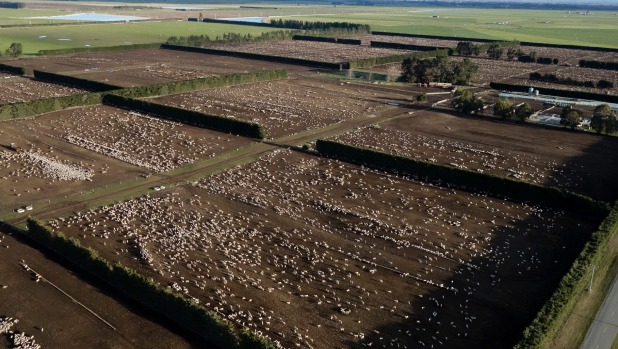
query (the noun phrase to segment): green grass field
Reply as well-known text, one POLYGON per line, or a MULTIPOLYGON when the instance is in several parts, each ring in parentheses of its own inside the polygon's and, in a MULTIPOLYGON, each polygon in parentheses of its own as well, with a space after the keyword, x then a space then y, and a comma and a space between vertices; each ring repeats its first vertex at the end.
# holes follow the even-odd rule
MULTIPOLYGON (((618 31, 618 15, 613 12, 596 12, 588 16, 562 11, 543 11, 443 8, 432 10, 427 8, 302 6, 288 6, 274 5, 279 9, 241 9, 228 6, 204 11, 206 15, 215 13, 218 17, 256 16, 285 16, 289 18, 312 21, 345 21, 370 24, 373 30, 394 32, 465 37, 529 41, 551 43, 613 47, 618 47, 615 35, 618 31)), ((133 43, 149 43, 162 42, 171 36, 202 34, 214 36, 227 32, 258 34, 269 29, 256 27, 167 21, 155 22, 58 26, 6 28, 0 28, 0 49, 8 46, 13 42, 22 42, 26 54, 33 54, 42 49, 50 49, 91 46, 109 46, 133 43)), ((17 10, 0 9, 0 25, 12 24, 49 23, 49 20, 36 20, 29 17, 69 14, 81 11, 38 10, 29 8, 17 10)), ((113 14, 123 12, 111 9, 107 11, 95 11, 113 14)))
MULTIPOLYGON (((618 12, 594 12, 588 16, 558 11, 448 8, 378 7, 304 5, 258 4, 263 8, 251 9, 230 5, 207 5, 213 9, 200 11, 206 16, 217 17, 270 16, 312 21, 344 21, 370 24, 373 30, 418 34, 441 35, 462 37, 528 41, 550 43, 597 46, 618 48, 618 41, 615 36, 618 31, 618 12), (273 10, 266 7, 278 7, 273 10)), ((228 32, 259 34, 270 29, 257 27, 198 23, 182 21, 162 21, 158 22, 127 23, 7 28, 0 28, 0 50, 4 50, 13 42, 22 42, 25 54, 36 54, 39 50, 90 46, 94 47, 119 45, 131 43, 161 43, 171 36, 185 36, 193 34, 206 34, 213 37, 228 32)), ((33 8, 23 9, 0 9, 0 26, 9 24, 50 23, 50 20, 36 20, 29 17, 70 14, 87 11, 83 9, 63 10, 41 10, 33 8)), ((138 11, 96 9, 99 13, 140 15, 138 11)), ((178 12, 178 17, 197 16, 197 12, 178 12)), ((142 13, 150 16, 157 16, 157 10, 142 13)), ((106 7, 119 4, 105 3, 106 7)), ((146 4, 150 6, 164 6, 155 4, 146 4)))
POLYGON ((430 12, 426 9, 416 9, 415 8, 367 8, 365 12, 361 10, 356 13, 336 13, 340 10, 332 8, 331 14, 303 17, 304 20, 317 21, 344 21, 371 24, 372 30, 405 33, 495 39, 529 41, 536 42, 593 46, 612 47, 618 48, 616 37, 618 30, 618 14, 614 12, 595 12, 591 15, 581 15, 564 11, 549 11, 443 8, 430 12), (508 24, 497 24, 501 22, 508 24))
POLYGON ((13 41, 22 43, 25 54, 34 54, 43 49, 54 49, 80 47, 87 45, 93 47, 112 46, 116 45, 164 42, 171 36, 185 36, 193 34, 205 34, 213 38, 224 33, 233 32, 244 34, 258 34, 274 29, 257 27, 219 24, 171 21, 164 21, 160 22, 143 22, 57 26, 6 28, 0 30, 0 49, 6 49, 13 41))

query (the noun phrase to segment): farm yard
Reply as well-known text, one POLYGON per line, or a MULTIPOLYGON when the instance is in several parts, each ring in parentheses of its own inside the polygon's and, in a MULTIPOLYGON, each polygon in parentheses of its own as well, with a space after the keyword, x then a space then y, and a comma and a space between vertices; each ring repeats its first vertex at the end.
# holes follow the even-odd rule
POLYGON ((86 91, 74 88, 52 84, 20 76, 0 73, 0 105, 27 101, 52 97, 56 97, 72 95, 86 92, 86 91))
POLYGON ((137 113, 105 106, 92 106, 46 114, 33 119, 4 122, 0 135, 0 145, 16 144, 24 150, 18 153, 3 148, 0 152, 0 192, 5 199, 3 205, 22 205, 35 203, 50 197, 56 200, 64 196, 107 186, 156 173, 166 172, 249 144, 250 140, 221 133, 153 118, 137 113))
POLYGON ((369 170, 356 166, 288 151, 277 151, 255 162, 203 179, 197 187, 185 186, 55 220, 49 224, 100 251, 105 258, 128 265, 214 310, 238 325, 254 329, 286 347, 341 347, 362 345, 392 348, 419 346, 453 348, 485 347, 489 342, 500 347, 511 344, 565 270, 596 222, 547 208, 512 203, 369 170), (500 326, 505 313, 514 321, 500 326))
MULTIPOLYGON (((523 51, 560 60, 558 66, 489 59, 484 54, 470 58, 480 69, 469 88, 486 103, 485 115, 457 116, 450 106, 453 86, 396 83, 402 63, 369 66, 385 60, 368 59, 347 70, 336 64, 315 64, 318 68, 174 50, 142 49, 7 59, 2 63, 25 68, 28 77, 35 69, 124 87, 149 86, 99 95, 2 107, 6 120, 0 128, 0 217, 0 349, 11 347, 11 342, 35 341, 31 348, 76 347, 109 348, 159 346, 181 348, 212 346, 232 349, 274 346, 278 348, 509 348, 519 341, 553 341, 551 330, 562 326, 550 317, 581 313, 564 302, 579 298, 593 261, 602 280, 604 261, 615 257, 615 209, 608 208, 618 197, 615 185, 618 163, 610 161, 618 149, 616 138, 487 117, 501 92, 487 88, 490 81, 542 87, 542 83, 528 80, 530 72, 551 73, 579 80, 618 80, 616 72, 576 67, 579 59, 610 61, 617 55, 613 52, 522 46, 523 51), (473 172, 449 181, 450 169, 431 167, 437 177, 422 178, 411 163, 409 176, 377 169, 380 161, 399 161, 357 149, 359 164, 335 160, 337 146, 324 139, 473 172), (157 86, 147 85, 266 70, 263 74, 157 86), (482 174, 553 187, 544 188, 487 177, 482 174), (85 284, 64 267, 86 277, 104 290, 85 284), (124 300, 149 314, 133 313, 124 308, 124 300), (58 317, 77 322, 70 329, 58 317), (499 194, 519 189, 512 199, 499 194)), ((440 47, 474 39, 450 40, 385 36, 362 36, 363 46, 292 40, 214 47, 225 50, 259 54, 332 63, 413 53, 414 51, 368 47, 368 39, 440 47)), ((0 104, 85 92, 28 78, 0 74, 0 104)), ((134 37, 157 22, 107 25, 45 25, 34 30, 58 34, 84 27, 68 46, 100 48, 87 42, 112 33, 134 28, 134 37)), ((171 35, 207 34, 212 38, 234 25, 167 20, 149 34, 161 43, 171 35)), ((124 6, 114 11, 136 16, 138 11, 166 16, 202 16, 202 10, 124 6)), ((372 13, 356 14, 353 6, 329 16, 328 21, 345 17, 372 20, 372 13)), ((267 8, 225 9, 215 9, 238 18, 267 8)), ((530 103, 547 114, 559 113, 560 108, 540 100, 530 103)), ((278 29, 242 26, 239 35, 278 29)), ((444 15, 424 14, 437 24, 453 20, 444 15)), ((143 41, 114 36, 112 40, 129 44, 143 41)), ((42 48, 58 39, 40 35, 42 48)), ((274 9, 288 15, 301 5, 274 9)), ((407 13, 406 27, 421 18, 407 13)), ((458 32, 439 34, 465 35, 476 23, 458 32)), ((5 33, 33 30, 19 25, 5 33)), ((301 13, 322 16, 308 6, 301 13)), ((522 28, 520 40, 531 40, 522 28)), ((497 21, 486 25, 502 30, 497 21)), ((106 6, 89 4, 98 12, 106 6)), ((587 292, 586 301, 599 295, 587 292)), ((384 22, 372 29, 385 30, 384 22)), ((514 106, 525 100, 517 95, 514 106)), ((488 38, 505 38, 495 32, 488 38)), ((589 117, 593 106, 583 108, 589 117)), ((214 9, 203 9, 210 18, 214 9)), ((411 32, 399 26, 390 29, 411 32)))
POLYGON ((47 256, 26 244, 0 227, 0 300, 0 348, 21 348, 26 349, 65 348, 69 349, 90 348, 106 348, 149 347, 154 341, 165 347, 184 349, 195 348, 194 344, 156 322, 148 320, 144 314, 136 313, 101 290, 78 278, 63 267, 50 261, 47 256), (107 325, 81 306, 83 305, 110 324, 107 325), (80 305, 60 291, 60 289, 82 304, 80 305))
POLYGON ((352 118, 370 115, 377 116, 380 112, 396 108, 387 105, 388 101, 399 98, 398 102, 407 99, 412 102, 410 92, 404 89, 397 91, 391 90, 388 95, 380 90, 355 84, 342 84, 331 78, 321 78, 317 77, 307 78, 306 77, 269 82, 263 82, 230 87, 210 89, 159 98, 154 101, 201 112, 246 120, 262 125, 271 139, 311 129, 323 127, 352 118))
POLYGON ((341 46, 341 44, 322 42, 303 41, 291 40, 283 40, 283 41, 260 43, 218 47, 224 50, 260 54, 311 60, 316 61, 338 63, 361 59, 397 55, 415 52, 408 50, 401 50, 349 45, 341 46))
POLYGON ((360 147, 364 147, 421 160, 525 181, 533 183, 564 188, 610 202, 618 198, 618 192, 612 184, 618 171, 618 165, 604 161, 618 150, 618 142, 612 138, 606 138, 585 134, 571 134, 560 131, 490 122, 486 120, 464 118, 437 112, 429 112, 387 122, 375 127, 368 127, 335 137, 334 140, 360 147))
POLYGON ((140 49, 112 52, 88 53, 75 54, 66 56, 50 56, 15 60, 5 62, 13 66, 24 67, 28 70, 34 69, 69 75, 86 79, 104 82, 124 87, 137 86, 174 81, 186 80, 231 73, 257 71, 269 69, 286 69, 290 75, 307 73, 309 69, 304 67, 255 61, 246 59, 162 49, 140 49))

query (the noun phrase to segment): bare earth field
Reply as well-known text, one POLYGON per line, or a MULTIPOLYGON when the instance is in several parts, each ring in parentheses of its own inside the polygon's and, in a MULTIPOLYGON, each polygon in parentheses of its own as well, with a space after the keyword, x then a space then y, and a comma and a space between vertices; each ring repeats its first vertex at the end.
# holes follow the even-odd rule
POLYGON ((0 132, 0 145, 4 146, 0 151, 0 194, 3 198, 2 205, 10 210, 17 206, 36 203, 51 198, 55 200, 70 195, 104 187, 151 174, 166 172, 240 147, 249 143, 248 139, 153 118, 137 113, 105 106, 93 106, 50 113, 31 119, 3 122, 0 132), (3 148, 14 142, 25 151, 16 153, 3 148))
POLYGON ((378 113, 388 109, 394 109, 385 103, 395 98, 408 99, 411 104, 412 98, 407 89, 397 90, 389 90, 387 94, 371 85, 341 84, 337 80, 325 78, 307 78, 303 77, 277 81, 256 83, 230 87, 211 89, 164 97, 156 99, 157 102, 212 114, 251 121, 262 125, 271 139, 310 129, 324 127, 351 118, 378 113))
POLYGON ((612 184, 618 173, 618 164, 608 161, 618 150, 618 141, 613 138, 599 137, 594 135, 570 133, 562 131, 499 123, 485 120, 464 118, 436 112, 424 112, 405 118, 384 123, 377 127, 366 128, 335 137, 335 140, 353 145, 371 148, 417 159, 526 181, 534 183, 565 188, 599 199, 613 202, 618 196, 618 192, 612 184))
MULTIPOLYGON (((496 60, 477 58, 468 58, 480 68, 473 78, 473 83, 487 85, 491 82, 499 82, 517 76, 523 76, 527 79, 530 73, 547 68, 547 66, 545 65, 534 63, 525 63, 514 60, 496 60)), ((452 61, 462 61, 465 57, 453 57, 452 61)))
MULTIPOLYGON (((546 47, 529 46, 523 45, 519 47, 526 55, 536 51, 538 57, 558 58, 560 63, 568 62, 572 64, 577 64, 579 59, 595 59, 599 57, 608 57, 602 60, 610 60, 616 55, 611 53, 579 49, 574 49, 546 47)), ((398 36, 376 35, 366 35, 362 36, 352 37, 360 40, 365 44, 369 44, 370 41, 392 42, 406 44, 425 46, 442 47, 455 48, 459 42, 465 40, 447 40, 441 39, 421 38, 398 36)), ((483 52, 480 56, 485 58, 486 54, 483 52)), ((483 42, 479 42, 471 41, 477 44, 483 44, 483 42)), ((506 53, 502 58, 506 60, 506 53)))
POLYGON ((217 48, 230 51, 264 54, 285 57, 299 58, 323 62, 333 62, 337 63, 360 59, 378 57, 389 56, 414 52, 409 50, 400 50, 368 47, 366 46, 344 45, 332 43, 290 40, 281 41, 218 47, 217 48))
MULTIPOLYGON (((383 35, 364 35, 362 36, 350 37, 356 39, 360 39, 363 44, 369 45, 370 41, 387 42, 399 43, 413 45, 426 46, 441 47, 452 48, 456 47, 460 40, 451 40, 437 39, 414 37, 397 36, 383 35)), ((479 44, 481 42, 472 42, 479 44)))
POLYGON ((221 56, 161 49, 141 49, 115 52, 87 53, 62 56, 54 56, 27 58, 5 62, 10 65, 24 67, 28 70, 33 69, 65 74, 96 81, 101 81, 116 85, 125 87, 192 79, 230 73, 258 71, 266 69, 286 69, 290 75, 307 72, 310 68, 221 56))
POLYGON ((87 91, 54 84, 46 83, 29 78, 15 75, 0 73, 0 105, 27 101, 52 97, 58 97, 88 92, 87 91))
POLYGON ((396 348, 426 346, 450 348, 492 347, 501 348, 510 346, 554 287, 595 225, 582 217, 545 208, 523 205, 430 185, 339 162, 288 151, 277 151, 251 164, 235 168, 203 180, 197 187, 185 186, 49 222, 53 226, 101 252, 105 258, 123 263, 192 298, 241 326, 249 327, 287 347, 321 348, 364 347, 396 348))
POLYGON ((86 348, 100 349, 123 348, 151 348, 154 342, 158 347, 190 349, 198 348, 160 324, 146 319, 143 314, 136 313, 90 284, 79 279, 59 265, 49 260, 38 251, 2 231, 0 228, 0 317, 0 348, 42 348, 65 348, 69 349, 86 348), (109 326, 45 281, 46 279, 91 310, 112 326, 109 326), (33 346, 12 346, 11 334, 4 331, 13 331, 33 346), (35 272, 41 276, 38 282, 35 272))

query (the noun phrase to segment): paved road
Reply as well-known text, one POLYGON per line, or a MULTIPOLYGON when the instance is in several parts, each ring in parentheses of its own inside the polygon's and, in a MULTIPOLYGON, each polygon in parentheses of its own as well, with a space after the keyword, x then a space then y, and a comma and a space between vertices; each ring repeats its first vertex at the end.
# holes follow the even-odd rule
POLYGON ((594 321, 589 329, 585 339, 580 349, 611 349, 613 343, 618 333, 618 278, 616 278, 610 292, 606 298, 594 321))

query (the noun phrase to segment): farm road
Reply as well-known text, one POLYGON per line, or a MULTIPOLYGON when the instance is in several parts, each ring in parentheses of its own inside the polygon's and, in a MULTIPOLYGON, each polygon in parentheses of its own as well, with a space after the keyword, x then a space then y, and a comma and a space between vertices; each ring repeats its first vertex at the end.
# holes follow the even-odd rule
MULTIPOLYGON (((256 142, 236 150, 166 173, 154 174, 148 178, 142 178, 112 187, 99 189, 88 195, 72 197, 64 200, 54 201, 47 205, 35 207, 31 214, 36 217, 43 220, 66 216, 74 212, 83 210, 142 195, 150 191, 155 186, 197 181, 202 178, 225 170, 232 167, 253 161, 262 155, 282 147, 296 146, 322 138, 330 137, 339 134, 361 127, 383 122, 407 115, 409 115, 407 109, 394 107, 386 109, 377 115, 373 114, 346 120, 323 128, 310 130, 292 135, 286 136, 266 142, 256 142)), ((22 215, 17 218, 5 220, 14 225, 23 225, 28 217, 22 215)))
POLYGON ((592 324, 580 349, 611 349, 614 341, 618 332, 618 278, 616 278, 610 292, 607 296, 602 306, 592 324))

